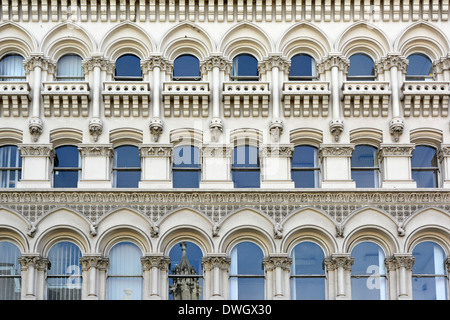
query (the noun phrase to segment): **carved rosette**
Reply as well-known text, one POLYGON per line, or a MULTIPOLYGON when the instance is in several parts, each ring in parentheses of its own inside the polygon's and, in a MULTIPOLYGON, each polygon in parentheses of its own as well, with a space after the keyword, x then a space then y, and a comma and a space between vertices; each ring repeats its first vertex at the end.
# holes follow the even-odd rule
POLYGON ((386 72, 384 71, 388 71, 393 67, 397 67, 397 69, 403 73, 406 73, 408 64, 409 62, 406 58, 400 55, 394 54, 392 54, 382 58, 376 63, 375 68, 377 74, 382 73, 386 72))
POLYGON ((214 55, 207 58, 203 61, 201 62, 201 66, 200 66, 202 75, 208 73, 206 72, 212 71, 213 68, 217 67, 221 71, 223 71, 228 74, 231 73, 232 67, 232 62, 219 55, 214 55))
POLYGON ((230 266, 231 262, 231 258, 230 257, 222 256, 218 255, 220 256, 207 256, 202 258, 202 265, 205 271, 211 271, 215 268, 219 268, 221 270, 227 270, 230 266))
POLYGON ((403 133, 404 127, 404 119, 399 117, 395 117, 397 118, 394 118, 390 121, 389 126, 390 132, 396 142, 399 140, 399 136, 403 133))
POLYGON ((339 138, 344 129, 344 125, 343 120, 339 119, 335 119, 330 121, 329 126, 331 134, 334 136, 336 142, 340 141, 339 140, 339 138))
POLYGON ((29 131, 33 138, 33 142, 37 142, 39 138, 42 133, 43 129, 43 123, 41 119, 37 117, 34 117, 30 119, 29 124, 29 131))
POLYGON ((147 73, 152 70, 156 67, 160 68, 161 71, 165 71, 168 75, 173 73, 173 65, 170 61, 166 59, 161 56, 152 56, 142 61, 141 62, 141 68, 143 73, 147 73))
POLYGON ((334 67, 338 67, 339 71, 344 71, 342 72, 347 73, 350 63, 349 59, 346 58, 339 54, 333 54, 318 61, 317 66, 317 72, 320 74, 330 70, 334 67))
POLYGON ((92 136, 95 142, 97 141, 99 136, 102 134, 103 130, 103 124, 100 118, 94 118, 89 121, 89 125, 88 126, 90 135, 92 136))
POLYGON ((267 72, 268 71, 270 71, 275 67, 279 68, 280 71, 283 71, 289 74, 291 63, 288 59, 279 55, 273 55, 271 56, 266 58, 262 61, 258 63, 258 70, 259 74, 263 74, 267 72))
POLYGON ((292 258, 284 256, 270 256, 263 259, 263 264, 266 271, 272 271, 276 269, 276 268, 280 268, 284 271, 290 272, 291 267, 292 263, 292 258))
POLYGON ((159 138, 163 131, 163 123, 161 119, 157 118, 153 118, 150 122, 149 129, 152 136, 154 142, 158 142, 159 138))

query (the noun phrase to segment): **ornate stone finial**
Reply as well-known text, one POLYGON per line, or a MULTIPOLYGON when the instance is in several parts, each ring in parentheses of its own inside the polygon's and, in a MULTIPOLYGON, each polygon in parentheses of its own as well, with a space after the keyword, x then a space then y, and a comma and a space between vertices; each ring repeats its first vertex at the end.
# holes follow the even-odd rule
POLYGON ((211 137, 213 142, 218 142, 220 134, 222 133, 223 129, 223 122, 221 119, 217 118, 212 118, 214 119, 211 119, 209 126, 211 133, 211 137))
POLYGON ((283 123, 282 121, 278 119, 275 119, 270 122, 269 129, 270 134, 274 143, 278 143, 280 141, 280 137, 283 131, 283 123))
POLYGON ((399 136, 403 133, 404 127, 404 119, 400 118, 401 117, 396 117, 391 120, 389 124, 389 127, 391 135, 393 135, 394 139, 397 142, 399 140, 399 136))
POLYGON ((157 118, 153 118, 150 123, 149 127, 150 133, 153 136, 153 140, 154 142, 158 142, 159 138, 163 131, 163 123, 161 119, 157 118))
POLYGON ((339 119, 333 119, 335 120, 331 120, 329 125, 331 134, 334 136, 336 142, 340 141, 339 140, 339 138, 344 129, 344 125, 343 120, 339 119))
POLYGON ((100 118, 94 118, 90 120, 89 125, 89 131, 95 142, 97 141, 99 136, 102 134, 103 130, 103 126, 102 122, 100 118))
POLYGON ((43 129, 43 123, 41 119, 36 117, 33 117, 29 122, 29 129, 30 133, 33 137, 34 142, 37 142, 39 138, 42 133, 43 129))

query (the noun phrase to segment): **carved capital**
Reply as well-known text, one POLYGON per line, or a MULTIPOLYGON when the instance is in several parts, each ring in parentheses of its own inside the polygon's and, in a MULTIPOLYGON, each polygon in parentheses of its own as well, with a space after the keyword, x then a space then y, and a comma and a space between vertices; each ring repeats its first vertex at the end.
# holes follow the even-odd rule
POLYGON ((334 156, 339 157, 351 157, 354 149, 354 145, 352 144, 346 144, 338 145, 340 144, 332 145, 334 144, 328 145, 323 144, 320 146, 319 155, 321 157, 330 157, 334 156))
POLYGON ((317 65, 317 69, 318 73, 323 73, 330 70, 334 67, 337 67, 341 72, 342 70, 345 74, 347 72, 350 65, 350 61, 346 58, 339 54, 333 54, 318 61, 317 65))
POLYGON ((232 156, 233 152, 233 147, 221 145, 207 145, 202 147, 202 155, 203 157, 214 158, 228 158, 232 156))
POLYGON ((53 145, 49 144, 38 145, 30 144, 19 144, 18 146, 22 157, 28 157, 26 156, 35 157, 52 157, 54 156, 54 152, 53 145))
POLYGON ((153 268, 157 268, 162 271, 167 271, 169 268, 170 263, 170 259, 171 258, 160 255, 156 255, 152 256, 145 256, 141 258, 142 267, 144 271, 148 271, 152 269, 153 268))
POLYGON ((442 144, 439 150, 437 155, 440 162, 441 162, 446 158, 450 157, 450 145, 446 144, 442 144))
POLYGON ((87 271, 91 268, 95 268, 103 270, 106 270, 109 264, 109 259, 101 256, 99 255, 86 255, 79 258, 79 261, 81 265, 83 271, 87 271))
POLYGON ((267 71, 271 71, 273 67, 278 67, 280 71, 285 71, 283 72, 289 73, 291 63, 287 58, 283 57, 280 55, 273 55, 271 56, 266 58, 262 61, 258 63, 258 70, 260 74, 263 74, 267 72, 267 71))
POLYGON ((397 69, 403 73, 406 73, 408 64, 408 60, 404 57, 398 54, 391 54, 387 56, 382 58, 376 63, 375 68, 377 73, 382 73, 389 70, 393 67, 397 67, 397 69))
POLYGON ((380 144, 380 149, 378 153, 378 158, 389 157, 397 156, 404 157, 411 157, 414 149, 414 145, 410 144, 406 145, 398 145, 392 144, 394 145, 386 144, 380 144))
POLYGON ((29 267, 37 267, 41 258, 38 254, 22 254, 18 259, 18 261, 21 266, 21 270, 24 271, 28 270, 29 267))
POLYGON ((24 69, 27 74, 34 70, 37 67, 44 71, 48 71, 49 73, 53 73, 55 72, 56 64, 43 56, 42 54, 37 53, 35 54, 31 54, 28 58, 23 61, 24 69))
POLYGON ((210 271, 214 269, 214 268, 218 268, 222 270, 227 270, 230 266, 231 262, 231 258, 221 255, 209 255, 207 256, 202 258, 202 265, 205 271, 210 271))
POLYGON ((232 62, 219 55, 214 55, 207 58, 203 61, 202 62, 200 67, 201 69, 201 73, 204 74, 210 71, 215 67, 219 68, 219 70, 223 71, 226 73, 230 73, 232 69, 232 62))
POLYGON ((98 156, 112 158, 114 153, 113 150, 112 145, 95 145, 97 144, 88 145, 82 144, 84 145, 79 145, 78 148, 80 152, 81 157, 92 156, 98 156))
POLYGON ((82 66, 84 74, 86 74, 94 70, 94 68, 98 67, 102 71, 107 71, 107 73, 113 74, 115 70, 115 64, 114 62, 99 55, 95 55, 90 57, 85 60, 82 61, 82 66))
POLYGON ((173 153, 173 146, 171 145, 160 145, 156 144, 154 145, 141 145, 139 149, 140 151, 140 156, 143 157, 171 157, 173 153))
POLYGON ((266 271, 272 271, 276 269, 276 268, 280 268, 285 271, 289 272, 291 268, 292 262, 292 258, 284 256, 279 256, 273 255, 263 259, 263 264, 265 268, 266 271))
POLYGON ((173 65, 170 61, 166 59, 161 56, 157 56, 155 55, 141 61, 141 66, 143 74, 153 70, 156 67, 160 68, 161 71, 164 71, 169 74, 172 74, 173 70, 173 65))
POLYGON ((409 254, 395 254, 391 257, 385 259, 385 264, 387 269, 391 271, 394 271, 400 268, 405 268, 410 271, 412 270, 415 261, 415 257, 409 254))
POLYGON ((261 147, 260 150, 260 156, 265 157, 292 157, 293 152, 295 147, 291 144, 285 145, 273 144, 275 145, 266 145, 261 147))
POLYGON ((354 258, 348 255, 343 254, 341 255, 333 255, 330 257, 324 259, 324 266, 326 267, 327 271, 333 271, 338 269, 339 268, 343 268, 344 270, 351 271, 351 268, 354 263, 354 258))
POLYGON ((450 70, 450 54, 446 56, 436 60, 433 63, 433 73, 437 74, 446 71, 450 70))

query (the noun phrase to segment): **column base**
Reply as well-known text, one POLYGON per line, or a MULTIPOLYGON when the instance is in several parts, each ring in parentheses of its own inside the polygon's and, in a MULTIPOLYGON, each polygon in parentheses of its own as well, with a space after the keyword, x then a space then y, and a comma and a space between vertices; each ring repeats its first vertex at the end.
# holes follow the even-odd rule
POLYGON ((215 296, 211 296, 210 300, 225 300, 225 298, 221 296, 217 295, 213 295, 215 296))

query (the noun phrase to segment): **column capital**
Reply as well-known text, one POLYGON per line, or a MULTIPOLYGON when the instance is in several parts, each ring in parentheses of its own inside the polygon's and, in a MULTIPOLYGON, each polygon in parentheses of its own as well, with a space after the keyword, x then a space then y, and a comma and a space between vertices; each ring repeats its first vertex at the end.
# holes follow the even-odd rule
POLYGON ((330 70, 334 67, 337 67, 341 72, 342 70, 345 74, 347 72, 350 65, 350 61, 340 53, 330 53, 328 56, 323 58, 317 62, 317 69, 318 73, 323 73, 330 70))
POLYGON ((101 270, 106 270, 109 264, 109 259, 101 256, 100 254, 93 254, 91 255, 85 255, 79 258, 79 262, 80 262, 83 271, 87 271, 91 268, 95 268, 101 270))
POLYGON ((354 258, 349 255, 351 254, 334 254, 324 259, 324 264, 328 272, 329 271, 333 271, 339 268, 343 268, 348 271, 351 271, 351 268, 354 263, 354 258))
POLYGON ((355 146, 354 144, 321 144, 320 146, 319 153, 319 157, 351 157, 355 146))
POLYGON ((412 270, 415 261, 415 257, 414 257, 410 254, 397 254, 399 253, 395 254, 391 257, 385 259, 385 265, 388 270, 390 270, 394 271, 400 268, 401 267, 403 267, 410 271, 412 270))
POLYGON ((141 258, 141 260, 142 266, 144 271, 148 271, 155 267, 159 269, 159 270, 163 270, 167 271, 169 268, 170 262, 170 258, 165 256, 161 255, 147 255, 141 258))
POLYGON ((259 62, 258 65, 258 69, 259 73, 264 73, 271 70, 275 67, 278 67, 280 71, 284 71, 288 73, 290 69, 291 63, 287 58, 279 54, 273 54, 263 59, 263 61, 259 62))
POLYGON ((171 157, 173 154, 173 145, 171 144, 143 144, 139 146, 140 156, 143 157, 171 157))
POLYGON ((293 259, 292 258, 285 255, 272 255, 268 256, 263 259, 263 264, 264 266, 266 271, 272 271, 277 268, 280 268, 285 271, 286 271, 290 272, 293 259))
POLYGON ((43 156, 52 157, 54 156, 54 152, 53 145, 51 144, 18 144, 18 147, 20 151, 22 157, 28 157, 26 156, 34 157, 38 157, 43 156))
POLYGON ((380 144, 380 148, 378 154, 379 158, 384 157, 411 157, 415 146, 414 144, 380 144))
POLYGON ((202 150, 202 155, 203 157, 214 158, 228 158, 232 156, 233 154, 233 149, 234 149, 232 145, 214 144, 210 144, 208 145, 203 145, 202 150))
POLYGON ((161 55, 153 55, 141 61, 141 66, 143 74, 144 73, 151 71, 156 67, 160 68, 161 71, 164 71, 169 74, 172 74, 173 70, 173 63, 168 60, 161 55))
POLYGON ((205 270, 206 271, 210 271, 214 269, 214 268, 218 268, 222 270, 227 270, 230 266, 231 262, 231 258, 224 255, 213 255, 213 254, 202 258, 202 265, 205 270))
POLYGON ((450 70, 450 52, 448 55, 434 61, 433 64, 433 72, 436 73, 443 73, 441 72, 450 70))
POLYGON ((78 144, 78 149, 80 152, 81 157, 92 156, 105 156, 111 158, 113 157, 113 151, 112 144, 101 145, 93 144, 78 144))
POLYGON ((294 145, 292 144, 273 144, 271 145, 265 145, 261 146, 260 151, 260 157, 292 157, 294 149, 294 145))
POLYGON ((106 58, 99 54, 94 54, 96 55, 91 55, 91 56, 82 61, 82 65, 83 71, 86 74, 93 70, 94 70, 95 66, 101 69, 99 70, 106 71, 109 73, 113 73, 115 69, 115 65, 114 62, 106 58))
POLYGON ((218 67, 220 71, 225 71, 225 73, 230 73, 232 68, 232 62, 221 55, 217 54, 218 55, 212 55, 206 58, 202 61, 200 66, 202 74, 206 73, 216 67, 218 67))
POLYGON ((56 64, 55 62, 50 60, 49 58, 45 57, 43 53, 31 53, 31 55, 23 61, 24 69, 27 74, 34 70, 37 67, 41 68, 41 70, 43 70, 47 71, 53 74, 56 68, 56 64))
POLYGON ((389 70, 393 67, 397 67, 397 69, 403 73, 406 73, 407 67, 409 62, 405 57, 398 53, 391 53, 386 56, 381 58, 377 63, 376 61, 375 68, 377 73, 381 73, 389 70))

